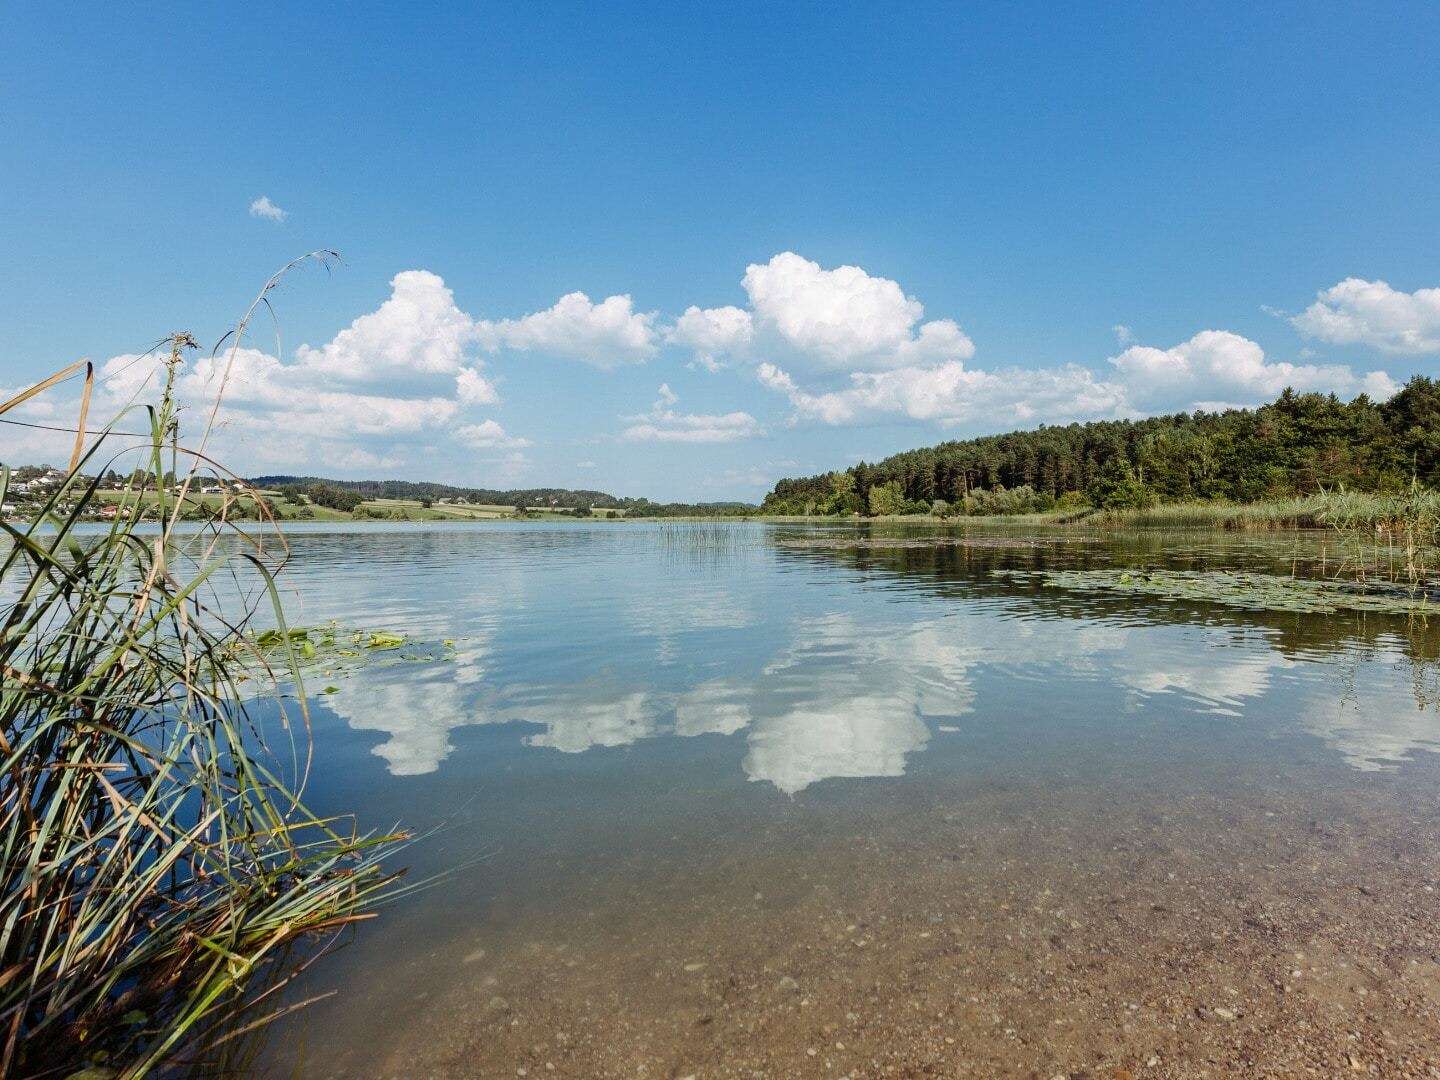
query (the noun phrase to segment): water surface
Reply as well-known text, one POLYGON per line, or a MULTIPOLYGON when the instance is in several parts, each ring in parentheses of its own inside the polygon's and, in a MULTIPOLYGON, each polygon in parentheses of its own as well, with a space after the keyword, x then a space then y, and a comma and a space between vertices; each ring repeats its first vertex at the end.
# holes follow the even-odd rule
POLYGON ((291 527, 290 622, 333 620, 455 643, 453 661, 363 670, 314 702, 317 768, 307 796, 318 811, 356 810, 369 828, 400 822, 431 834, 404 854, 415 875, 448 875, 369 926, 309 978, 304 992, 342 991, 272 1033, 276 1066, 315 1076, 1039 1075, 1121 1067, 1177 1076, 1256 1063, 1273 1070, 1423 1066, 1432 1059, 1440 977, 1435 936, 1437 717, 1431 705, 1436 633, 1407 619, 1242 612, 1199 604, 1072 594, 993 578, 994 568, 1127 565, 1226 566, 1305 573, 1319 567, 1321 540, 1303 536, 970 532, 945 527, 612 523, 291 527), (935 536, 944 546, 882 546, 935 536))

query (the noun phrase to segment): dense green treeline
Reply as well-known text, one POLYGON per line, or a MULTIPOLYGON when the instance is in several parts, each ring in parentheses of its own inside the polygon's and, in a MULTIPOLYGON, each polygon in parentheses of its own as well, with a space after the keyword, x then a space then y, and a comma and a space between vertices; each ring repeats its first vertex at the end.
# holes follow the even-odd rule
POLYGON ((874 464, 861 463, 843 472, 779 481, 763 503, 763 513, 927 513, 938 500, 963 513, 1030 512, 1068 503, 1113 507, 1142 506, 1159 501, 1226 499, 1245 502, 1345 487, 1370 491, 1398 490, 1416 479, 1425 484, 1440 484, 1440 383, 1417 375, 1394 398, 1380 404, 1363 395, 1347 403, 1334 396, 1285 390, 1274 403, 1255 408, 1056 426, 953 442, 898 454, 874 464))
POLYGON ((731 501, 696 503, 655 503, 643 498, 627 501, 626 516, 631 518, 646 517, 660 518, 665 517, 740 517, 757 514, 760 510, 755 504, 731 501))
POLYGON ((302 504, 305 499, 317 505, 348 513, 355 511, 364 501, 363 496, 356 492, 334 486, 328 483, 318 482, 303 486, 296 484, 279 485, 279 492, 294 504, 302 504))

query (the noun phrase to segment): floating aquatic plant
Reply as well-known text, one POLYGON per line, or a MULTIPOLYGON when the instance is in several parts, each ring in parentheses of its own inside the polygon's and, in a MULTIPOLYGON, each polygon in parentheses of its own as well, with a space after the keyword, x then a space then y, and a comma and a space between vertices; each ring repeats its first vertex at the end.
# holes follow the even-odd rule
MULTIPOLYGON (((233 648, 250 667, 260 669, 266 677, 283 679, 290 674, 290 664, 301 676, 317 669, 328 677, 347 675, 361 669, 399 664, 448 661, 454 658, 455 642, 449 639, 437 643, 416 641, 399 632, 348 627, 334 621, 311 627, 270 628, 235 643, 233 648)), ((338 688, 328 685, 321 693, 335 693, 338 688)))
POLYGON ((1078 592, 1156 597, 1170 600, 1212 603, 1242 609, 1325 614, 1347 611, 1399 614, 1429 613, 1440 609, 1440 590, 1389 583, 1300 578, 1244 571, 1103 568, 1099 569, 1041 570, 992 570, 993 577, 1078 592))
POLYGON ((776 540, 779 547, 819 550, 918 550, 942 548, 1035 550, 1074 541, 1074 538, 1062 537, 1035 538, 1031 537, 969 537, 965 536, 895 537, 843 536, 838 537, 815 536, 776 540))

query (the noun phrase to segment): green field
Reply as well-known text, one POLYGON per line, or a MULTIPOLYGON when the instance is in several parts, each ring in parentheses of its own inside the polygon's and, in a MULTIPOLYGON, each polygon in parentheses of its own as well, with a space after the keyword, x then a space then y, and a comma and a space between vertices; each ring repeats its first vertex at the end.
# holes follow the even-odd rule
MULTIPOLYGON (((295 504, 276 491, 261 490, 257 493, 266 500, 279 519, 289 521, 409 520, 414 521, 493 521, 515 518, 515 507, 511 505, 487 504, 455 504, 435 502, 427 508, 419 500, 397 499, 372 499, 361 502, 358 514, 310 503, 295 504)), ((235 518, 254 517, 253 504, 248 497, 192 492, 186 496, 188 504, 198 503, 217 510, 229 499, 229 516, 235 518)), ((575 516, 566 508, 528 507, 526 515, 542 519, 576 520, 575 516)), ((111 504, 133 500, 135 494, 122 490, 102 490, 96 493, 97 502, 111 504)), ((592 519, 606 519, 607 510, 591 510, 592 519)), ((148 506, 157 501, 152 491, 142 495, 148 506)))
MULTIPOLYGON (((417 500, 393 499, 374 499, 363 502, 360 507, 367 513, 382 518, 401 515, 407 520, 497 520, 514 517, 516 507, 496 504, 455 504, 435 502, 427 508, 417 500)), ((549 507, 528 507, 527 512, 542 518, 577 520, 567 508, 558 510, 549 507)))

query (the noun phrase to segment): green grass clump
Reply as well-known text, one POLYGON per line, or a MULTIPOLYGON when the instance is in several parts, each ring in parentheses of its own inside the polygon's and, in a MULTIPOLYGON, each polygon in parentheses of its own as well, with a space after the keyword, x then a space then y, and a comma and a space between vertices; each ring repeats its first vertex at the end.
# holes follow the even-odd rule
MULTIPOLYGON (((346 820, 320 818, 299 801, 308 762, 302 685, 298 716, 280 703, 279 680, 301 681, 274 581, 277 548, 220 519, 186 532, 176 530, 184 495, 208 459, 180 448, 168 383, 162 402, 148 410, 149 443, 109 459, 142 454, 154 500, 131 498, 101 532, 76 529, 100 501, 82 469, 106 456, 114 442, 107 427, 84 449, 84 414, 68 476, 32 521, 0 520, 9 547, 0 556, 0 762, 0 1075, 139 1076, 160 1067, 231 1068, 243 1036, 292 1006, 278 1006, 279 990, 336 933, 368 915, 366 908, 397 886, 381 861, 404 836, 359 834, 346 820), (262 690, 275 698, 285 743, 274 748, 251 703, 262 690), (279 649, 260 649, 247 624, 261 607, 272 613, 284 639, 279 649), (167 471, 186 475, 178 501, 164 494, 167 471)), ((174 338, 170 371, 177 365, 188 336, 174 338)), ((0 503, 9 477, 0 471, 0 503)))

